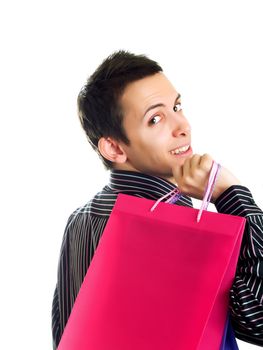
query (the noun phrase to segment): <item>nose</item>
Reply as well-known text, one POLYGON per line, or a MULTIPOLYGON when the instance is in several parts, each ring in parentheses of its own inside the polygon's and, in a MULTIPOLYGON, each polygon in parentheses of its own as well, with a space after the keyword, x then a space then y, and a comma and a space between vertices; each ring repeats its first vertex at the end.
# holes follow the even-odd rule
POLYGON ((191 132, 191 127, 187 119, 182 115, 178 115, 180 113, 176 113, 177 115, 178 116, 173 116, 171 119, 171 127, 172 135, 173 137, 188 136, 191 132))

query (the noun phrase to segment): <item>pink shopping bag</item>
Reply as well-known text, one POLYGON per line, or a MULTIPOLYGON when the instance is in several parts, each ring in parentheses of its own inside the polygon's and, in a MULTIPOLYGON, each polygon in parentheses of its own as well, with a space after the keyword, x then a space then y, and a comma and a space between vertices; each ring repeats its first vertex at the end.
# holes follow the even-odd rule
POLYGON ((155 210, 150 212, 155 201, 119 194, 116 202, 83 283, 75 303, 58 348, 60 350, 168 350, 219 350, 228 311, 229 291, 233 281, 245 223, 245 218, 205 211, 200 222, 195 221, 199 210, 161 202, 155 210))

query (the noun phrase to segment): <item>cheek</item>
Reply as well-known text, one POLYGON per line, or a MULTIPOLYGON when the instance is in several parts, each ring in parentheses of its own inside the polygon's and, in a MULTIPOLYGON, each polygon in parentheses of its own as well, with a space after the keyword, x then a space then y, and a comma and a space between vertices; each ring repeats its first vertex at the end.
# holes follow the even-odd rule
POLYGON ((146 129, 140 132, 140 137, 148 143, 155 143, 164 144, 162 143, 166 140, 167 141, 168 136, 168 132, 167 128, 164 124, 156 125, 150 128, 146 128, 146 129))
POLYGON ((151 158, 152 159, 163 158, 165 153, 166 147, 168 140, 167 130, 164 128, 159 128, 143 128, 142 129, 138 128, 135 133, 135 130, 130 130, 129 137, 133 151, 140 156, 144 155, 147 156, 147 159, 151 158))
POLYGON ((161 141, 163 140, 153 138, 149 141, 151 142, 144 142, 142 145, 141 149, 141 153, 144 157, 146 162, 154 162, 154 163, 158 161, 159 162, 162 160, 164 160, 166 152, 165 151, 165 147, 164 142, 161 141))

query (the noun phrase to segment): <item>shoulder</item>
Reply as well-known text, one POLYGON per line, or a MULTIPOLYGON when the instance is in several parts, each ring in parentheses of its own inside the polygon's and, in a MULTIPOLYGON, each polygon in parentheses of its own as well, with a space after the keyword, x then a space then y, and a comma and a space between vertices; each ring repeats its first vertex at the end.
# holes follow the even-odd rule
POLYGON ((242 185, 232 185, 218 197, 214 204, 215 204, 218 212, 228 214, 236 215, 241 216, 245 216, 258 214, 262 215, 262 211, 256 204, 253 198, 251 191, 246 187, 242 185))
POLYGON ((98 192, 95 196, 86 203, 73 211, 68 218, 65 229, 63 241, 67 240, 71 240, 75 237, 87 232, 91 229, 94 228, 94 224, 99 225, 104 223, 108 220, 117 198, 117 193, 113 193, 105 190, 106 186, 102 191, 98 192))

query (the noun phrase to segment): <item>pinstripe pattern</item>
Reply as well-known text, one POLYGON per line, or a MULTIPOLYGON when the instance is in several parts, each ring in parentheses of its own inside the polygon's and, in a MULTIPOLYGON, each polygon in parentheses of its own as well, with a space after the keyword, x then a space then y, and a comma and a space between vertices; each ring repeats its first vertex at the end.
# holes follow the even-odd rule
MULTIPOLYGON (((58 270, 58 278, 52 305, 52 324, 53 344, 54 350, 57 347, 79 290, 106 224, 119 192, 141 197, 156 200, 173 189, 174 185, 167 181, 157 177, 134 172, 120 171, 112 171, 109 184, 85 205, 75 210, 70 216, 66 225, 61 248, 58 270)), ((241 248, 235 279, 230 294, 230 308, 235 335, 240 339, 258 345, 263 345, 263 285, 262 281, 263 273, 263 212, 257 207, 249 190, 245 186, 237 185, 229 188, 216 200, 215 205, 218 212, 246 217, 247 221, 241 248)), ((189 207, 193 206, 191 198, 183 195, 176 204, 189 207)))

